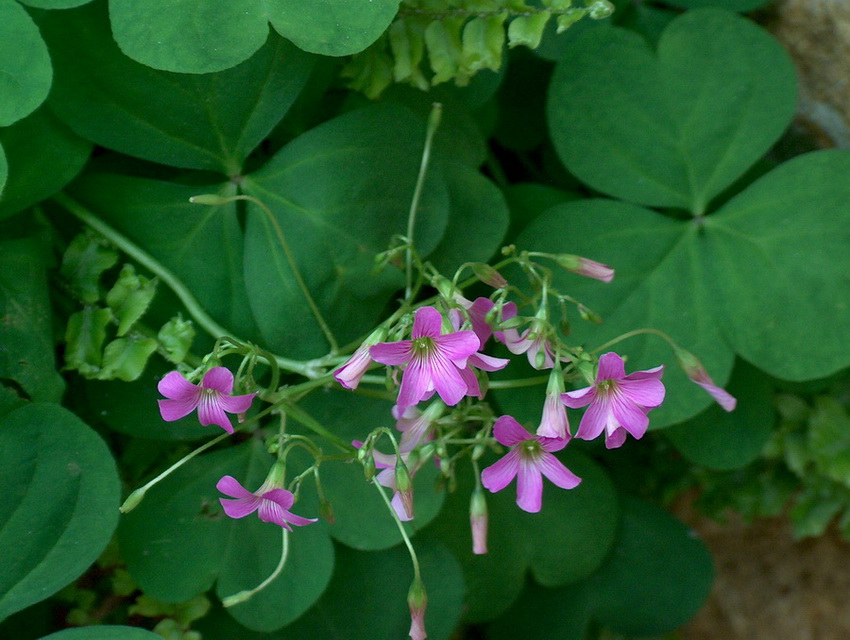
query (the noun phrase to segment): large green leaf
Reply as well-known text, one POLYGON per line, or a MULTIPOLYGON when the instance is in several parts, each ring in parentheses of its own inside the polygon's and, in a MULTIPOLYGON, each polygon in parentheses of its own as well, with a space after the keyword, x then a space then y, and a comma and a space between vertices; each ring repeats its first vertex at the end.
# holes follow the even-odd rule
MULTIPOLYGON (((218 579, 217 591, 222 597, 255 587, 271 573, 280 557, 281 528, 261 521, 253 515, 239 521, 225 517, 217 500, 221 497, 214 486, 223 475, 234 475, 249 491, 259 486, 273 462, 257 439, 249 443, 192 460, 153 488, 138 507, 125 516, 119 528, 119 542, 132 577, 149 596, 168 602, 183 602, 206 590, 218 579)), ((230 609, 231 614, 245 625, 258 630, 268 631, 284 626, 298 617, 316 601, 329 581, 333 567, 333 546, 321 526, 296 527, 290 535, 290 553, 283 573, 253 598, 230 609)), ((315 515, 315 499, 305 499, 298 502, 292 511, 307 517, 315 515)))
MULTIPOLYGON (((674 220, 633 205, 604 200, 581 200, 554 207, 537 218, 516 240, 518 248, 555 253, 574 253, 608 264, 617 270, 613 282, 606 284, 562 271, 555 271, 555 284, 561 292, 571 295, 601 315, 604 320, 602 326, 583 322, 574 313, 570 341, 592 349, 634 329, 649 328, 664 331, 685 348, 697 355, 718 384, 725 384, 735 359, 715 315, 716 298, 705 284, 712 267, 703 260, 700 237, 697 225, 674 220)), ((695 385, 674 365, 665 369, 663 381, 668 390, 664 405, 650 414, 650 426, 658 427, 681 421, 696 414, 710 403, 709 396, 695 385)), ((651 335, 632 338, 610 349, 629 357, 627 371, 643 370, 674 361, 672 351, 662 339, 651 335)))
POLYGON ((681 523, 659 507, 628 496, 623 502, 622 527, 608 560, 589 581, 590 599, 595 618, 616 632, 632 636, 647 636, 669 632, 684 624, 704 602, 710 590, 713 578, 712 556, 699 539, 681 523))
POLYGON ((4 489, 0 502, 0 545, 7 551, 0 576, 0 619, 47 597, 80 575, 101 553, 112 536, 118 517, 119 479, 110 452, 97 434, 70 412, 57 405, 40 403, 25 406, 10 413, 0 422, 0 480, 4 489))
POLYGON ((155 70, 126 58, 113 42, 104 9, 97 3, 76 10, 50 13, 45 17, 42 28, 54 54, 56 80, 50 106, 78 134, 103 146, 145 159, 179 167, 216 170, 233 177, 240 173, 246 156, 259 144, 286 112, 306 82, 313 59, 278 37, 274 37, 251 58, 233 69, 202 75, 187 75, 155 70))
MULTIPOLYGON (((375 255, 388 247, 392 236, 406 233, 408 212, 419 168, 426 124, 400 106, 381 105, 345 114, 310 131, 291 142, 258 171, 245 177, 244 190, 269 206, 311 294, 341 345, 374 328, 390 295, 402 285, 401 272, 392 267, 372 276, 375 255)), ((329 349, 293 273, 273 224, 259 207, 249 206, 245 244, 245 276, 251 307, 268 348, 294 358, 319 357, 329 349)), ((435 248, 447 224, 448 196, 440 173, 432 166, 418 213, 414 237, 419 251, 425 256, 435 248)))
POLYGON ((20 0, 24 5, 42 9, 65 9, 80 6, 93 0, 20 0))
POLYGON ((555 588, 545 588, 529 582, 513 606, 492 622, 488 627, 487 640, 513 640, 517 638, 532 638, 536 639, 553 638, 560 640, 585 640, 585 633, 590 617, 589 589, 586 582, 555 588))
POLYGON ((4 196, 4 191, 7 178, 8 174, 8 165, 5 154, 2 144, 0 144, 0 203, 2 203, 2 199, 4 196))
POLYGON ((11 126, 0 129, 0 141, 5 148, 11 173, 7 189, 2 191, 2 177, 0 177, 0 220, 40 201, 56 192, 77 175, 87 160, 91 151, 91 144, 75 135, 46 109, 42 108, 11 126))
POLYGON ((19 389, 19 395, 31 400, 59 402, 64 390, 64 382, 56 370, 53 330, 50 319, 50 306, 47 283, 47 256, 42 238, 31 237, 22 239, 0 241, 0 316, 3 320, 0 324, 0 381, 14 381, 13 385, 19 389))
POLYGON ((188 201, 192 195, 220 191, 224 196, 235 194, 233 184, 195 187, 132 177, 92 173, 73 184, 73 193, 105 221, 158 260, 185 284, 208 313, 228 330, 246 339, 256 339, 257 330, 247 302, 243 273, 243 237, 234 203, 212 206, 192 204, 188 201))
POLYGON ((850 153, 843 151, 823 151, 797 157, 764 176, 707 219, 701 235, 705 282, 718 292, 714 308, 715 320, 722 328, 727 342, 744 358, 770 374, 784 379, 799 380, 825 377, 850 364, 850 344, 838 328, 850 326, 850 251, 850 183, 845 178, 850 170, 850 153))
POLYGON ((772 0, 668 0, 670 4, 688 9, 703 7, 717 7, 738 12, 747 12, 767 4, 772 0))
POLYGON ((442 241, 427 259, 450 279, 458 267, 465 262, 487 262, 499 248, 507 230, 509 215, 504 196, 494 184, 474 169, 459 163, 449 163, 442 166, 449 190, 450 200, 450 217, 442 241))
POLYGON ((361 51, 374 42, 386 29, 398 10, 399 0, 317 0, 306 6, 298 0, 262 0, 266 12, 273 27, 281 34, 303 50, 329 56, 346 56, 361 51))
POLYGON ((792 119, 797 95, 793 66, 781 46, 763 30, 744 19, 719 9, 703 9, 687 12, 673 21, 664 31, 655 54, 638 34, 620 29, 592 29, 571 43, 570 53, 557 68, 548 95, 548 115, 553 141, 567 168, 587 184, 606 193, 646 205, 681 207, 701 215, 713 198, 730 185, 772 145, 792 119))
POLYGON ((619 517, 618 497, 611 481, 603 469, 584 455, 573 450, 559 454, 566 466, 582 478, 582 484, 570 491, 563 491, 544 481, 543 508, 539 514, 527 514, 516 506, 516 488, 514 482, 497 495, 487 494, 489 525, 488 554, 472 555, 468 512, 471 483, 468 471, 458 472, 458 490, 449 496, 443 513, 426 532, 426 536, 435 536, 451 548, 463 567, 467 586, 465 618, 472 623, 491 620, 510 607, 522 590, 524 574, 529 570, 540 582, 552 586, 574 582, 589 576, 600 566, 614 541, 619 517))
POLYGON ((0 127, 9 125, 24 117, 36 109, 46 98, 51 87, 52 73, 50 56, 36 26, 24 8, 13 0, 0 0, 0 127))
POLYGON ((126 55, 143 64, 161 70, 185 73, 207 73, 225 70, 244 61, 262 46, 268 35, 268 24, 261 3, 255 0, 148 0, 141 2, 130 0, 109 0, 109 13, 115 40, 126 55))
POLYGON ((681 453, 694 463, 708 468, 724 470, 740 468, 751 462, 760 455, 772 432, 775 421, 772 388, 766 376, 743 361, 738 361, 729 381, 728 389, 738 400, 737 409, 729 414, 718 405, 712 405, 706 411, 686 422, 672 427, 665 432, 681 453))

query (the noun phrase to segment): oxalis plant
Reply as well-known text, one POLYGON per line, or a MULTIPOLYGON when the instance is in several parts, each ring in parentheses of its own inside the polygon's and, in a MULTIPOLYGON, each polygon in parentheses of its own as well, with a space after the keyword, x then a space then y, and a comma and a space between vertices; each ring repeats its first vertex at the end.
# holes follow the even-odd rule
MULTIPOLYGON (((834 376, 850 365, 850 349, 841 329, 850 325, 850 156, 835 150, 799 154, 786 144, 797 91, 793 66, 777 42, 744 13, 766 3, 751 1, 645 3, 484 1, 326 2, 319 10, 283 0, 202 3, 0 0, 0 319, 0 549, 0 637, 114 640, 300 638, 584 638, 645 637, 673 632, 699 608, 711 586, 711 559, 702 543, 657 504, 680 484, 669 468, 740 470, 791 429, 774 430, 773 387, 834 376)), ((846 484, 835 456, 843 412, 818 411, 812 458, 834 483, 846 484)), ((807 458, 796 454, 793 469, 810 474, 807 458)))

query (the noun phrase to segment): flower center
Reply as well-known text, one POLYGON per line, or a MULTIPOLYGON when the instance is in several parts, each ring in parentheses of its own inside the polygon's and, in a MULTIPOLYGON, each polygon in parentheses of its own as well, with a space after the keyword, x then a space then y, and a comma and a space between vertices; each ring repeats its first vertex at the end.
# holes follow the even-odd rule
POLYGON ((543 450, 540 442, 536 439, 532 438, 532 439, 527 440, 520 444, 520 452, 522 456, 533 460, 539 457, 543 450))
POLYGON ((425 336, 413 339, 412 344, 412 349, 415 356, 426 356, 431 353, 434 349, 435 344, 433 338, 425 336))
POLYGON ((618 386, 617 381, 612 379, 609 379, 601 381, 597 384, 597 393, 605 397, 609 397, 617 392, 618 386))

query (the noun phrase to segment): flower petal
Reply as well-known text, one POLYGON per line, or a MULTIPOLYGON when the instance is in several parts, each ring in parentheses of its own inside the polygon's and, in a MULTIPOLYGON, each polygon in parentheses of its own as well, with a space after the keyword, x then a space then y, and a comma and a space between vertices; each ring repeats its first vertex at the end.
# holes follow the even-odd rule
POLYGON ((638 380, 653 379, 660 380, 663 374, 665 368, 663 364, 648 370, 634 372, 625 377, 628 380, 638 380))
POLYGON ((467 384, 457 367, 447 360, 435 353, 429 360, 428 364, 430 368, 429 375, 431 383, 443 401, 450 406, 455 405, 466 396, 468 388, 467 384))
POLYGON ((159 399, 158 403, 161 416, 165 421, 169 422, 177 420, 186 416, 193 412, 198 407, 199 398, 194 396, 193 397, 179 400, 174 399, 159 399))
POLYGON ((260 497, 266 500, 270 500, 276 503, 282 508, 286 510, 290 509, 294 503, 294 496, 290 491, 280 488, 275 488, 261 494, 260 497))
POLYGON ((500 491, 510 484, 519 471, 519 455, 516 450, 512 450, 494 464, 484 469, 481 474, 481 480, 484 487, 494 493, 500 491))
POLYGON ((559 487, 565 489, 571 489, 576 487, 582 480, 566 468, 560 460, 548 452, 544 452, 537 462, 537 466, 541 473, 554 484, 559 487))
POLYGON ((534 437, 510 415, 504 415, 496 420, 493 429, 493 435, 500 444, 511 447, 534 437))
POLYGON ((434 307, 426 306, 418 309, 415 314, 413 327, 410 335, 414 339, 422 337, 437 337, 441 335, 442 329, 442 316, 434 307))
POLYGON ((628 432, 623 427, 619 427, 605 437, 605 445, 607 449, 613 449, 621 447, 624 443, 627 437, 628 432))
POLYGON ((400 365, 410 361, 412 354, 412 343, 409 339, 402 341, 386 343, 379 343, 370 347, 369 352, 371 358, 377 362, 387 365, 400 365))
POLYGON ((244 488, 234 477, 227 475, 220 479, 216 485, 217 490, 232 498, 252 498, 256 497, 253 493, 244 488))
POLYGON ((596 380, 598 382, 605 380, 622 380, 625 376, 625 372, 623 359, 617 354, 613 352, 609 352, 600 356, 598 370, 596 380))
POLYGON ((462 331, 440 336, 434 338, 435 348, 435 352, 439 354, 446 359, 455 363, 460 367, 465 366, 467 358, 476 352, 480 348, 480 343, 474 332, 470 331, 462 331))
POLYGON ((286 517, 287 512, 280 505, 273 501, 262 499, 259 508, 258 515, 261 521, 274 523, 290 531, 291 530, 286 517))
POLYGON ((483 399, 483 395, 481 392, 480 385, 474 371, 471 366, 467 366, 466 368, 461 370, 460 374, 467 388, 466 395, 483 399))
POLYGON ((595 385, 577 390, 566 392, 560 395, 561 400, 567 407, 574 408, 580 408, 586 406, 592 402, 596 396, 596 390, 595 385))
MULTIPOLYGON (((649 423, 649 419, 642 408, 625 397, 618 391, 610 400, 610 409, 617 423, 630 433, 637 439, 641 438, 645 433, 649 423)), ((609 436, 613 435, 614 431, 611 427, 609 420, 608 433, 609 436)))
POLYGON ((481 370, 490 372, 500 370, 507 366, 510 362, 510 359, 493 357, 482 353, 474 353, 467 359, 467 364, 481 370))
POLYGON ((592 440, 599 436, 606 428, 609 418, 610 408, 607 401, 597 401, 590 404, 582 418, 576 435, 577 439, 592 440))
POLYGON ((543 486, 541 472, 538 466, 540 460, 534 460, 524 457, 520 457, 519 468, 517 479, 517 505, 525 511, 532 513, 540 512, 541 507, 543 486))
POLYGON ((654 408, 659 406, 663 403, 665 395, 665 388, 662 382, 656 379, 648 379, 630 380, 628 376, 627 378, 617 383, 619 392, 630 401, 643 407, 654 408))
POLYGON ((172 371, 162 378, 159 382, 157 386, 159 393, 169 399, 179 401, 184 401, 196 398, 200 391, 199 387, 189 382, 177 371, 172 371))
POLYGON ((226 367, 215 367, 206 372, 203 378, 201 386, 206 389, 212 389, 226 396, 232 393, 234 382, 233 374, 226 367))
POLYGON ((198 416, 200 424, 204 426, 214 424, 222 428, 227 432, 232 434, 234 430, 232 424, 224 411, 220 405, 221 398, 217 396, 217 392, 203 392, 198 405, 198 416))
POLYGON ((247 411, 250 407, 256 394, 256 393, 236 396, 225 396, 218 399, 219 406, 225 411, 229 413, 239 414, 247 411))
POLYGON ((404 371, 396 404, 401 407, 409 407, 418 403, 433 387, 433 381, 431 375, 431 368, 425 363, 418 359, 413 359, 404 371))
POLYGON ((251 499, 240 499, 232 500, 223 498, 219 498, 220 503, 227 516, 235 519, 242 518, 254 512, 260 507, 263 500, 253 495, 251 499))
POLYGON ((712 382, 707 383, 699 382, 695 382, 708 392, 714 399, 725 411, 730 412, 734 410, 737 404, 737 399, 724 389, 716 385, 712 382))

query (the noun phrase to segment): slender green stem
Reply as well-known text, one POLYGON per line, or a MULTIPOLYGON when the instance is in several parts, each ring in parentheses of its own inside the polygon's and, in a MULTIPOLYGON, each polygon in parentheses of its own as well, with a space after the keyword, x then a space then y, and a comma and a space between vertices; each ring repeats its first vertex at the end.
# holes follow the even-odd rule
POLYGON ((412 291, 412 269, 415 225, 416 217, 429 164, 433 138, 439 126, 443 106, 439 103, 434 103, 429 117, 424 146, 420 166, 408 216, 407 233, 407 239, 409 244, 406 254, 406 278, 405 299, 409 301, 412 291))
POLYGON ((339 348, 334 336, 317 305, 305 282, 281 227, 273 213, 266 204, 257 198, 246 195, 237 195, 227 198, 227 200, 241 200, 250 202, 258 206, 266 215, 274 230, 296 282, 321 330, 329 344, 331 353, 336 354, 339 348))
POLYGON ((179 460, 140 488, 133 491, 119 508, 122 513, 127 513, 140 503, 146 493, 149 489, 193 458, 203 452, 219 443, 231 434, 223 433, 193 451, 179 460))
POLYGON ((248 600, 254 595, 262 590, 278 577, 284 568, 288 558, 289 550, 288 537, 289 531, 282 527, 282 551, 280 560, 274 571, 260 584, 256 587, 249 590, 245 590, 233 595, 223 598, 222 603, 225 608, 230 607, 248 600))
POLYGON ((548 380, 548 376, 535 376, 537 377, 519 379, 505 380, 491 380, 489 383, 489 389, 510 388, 518 388, 522 387, 535 386, 546 383, 548 380))
POLYGON ((421 579, 421 576, 418 558, 407 533, 402 523, 385 493, 382 486, 377 482, 373 480, 372 483, 376 488, 389 511, 398 528, 410 555, 414 569, 415 579, 421 579))
POLYGON ((329 431, 315 419, 302 409, 296 405, 286 401, 281 404, 281 409, 294 419, 314 432, 330 441, 345 452, 350 453, 355 453, 354 447, 329 431))
MULTIPOLYGON (((53 199, 84 223, 105 237, 138 263, 153 273, 175 293, 195 322, 214 338, 219 338, 228 335, 228 331, 215 322, 207 313, 185 285, 172 273, 159 262, 116 230, 102 221, 97 216, 64 193, 53 195, 53 199)), ((323 367, 331 361, 327 357, 309 361, 296 361, 272 354, 278 365, 285 370, 303 375, 308 378, 315 378, 323 374, 323 367)), ((247 341, 234 337, 239 343, 247 341)))
POLYGON ((606 349, 622 341, 635 336, 647 334, 659 336, 667 342, 673 349, 679 348, 669 335, 659 330, 648 328, 643 328, 631 331, 621 335, 592 350, 588 353, 597 353, 606 349))

